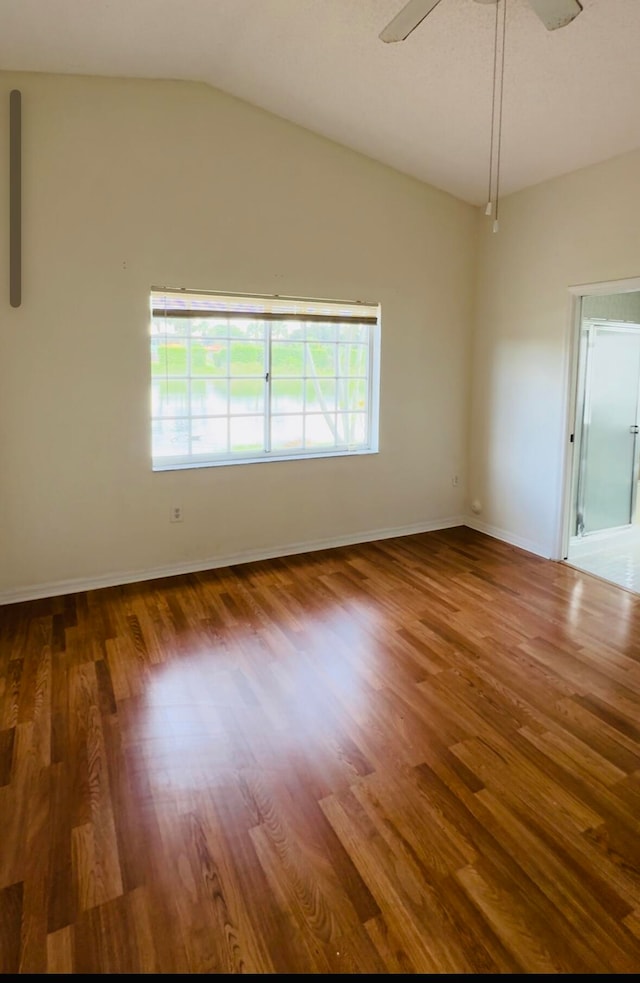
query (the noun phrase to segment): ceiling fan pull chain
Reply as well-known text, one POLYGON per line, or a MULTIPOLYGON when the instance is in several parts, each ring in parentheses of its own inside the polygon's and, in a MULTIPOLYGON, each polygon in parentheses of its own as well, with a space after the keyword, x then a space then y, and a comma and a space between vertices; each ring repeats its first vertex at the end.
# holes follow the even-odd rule
POLYGON ((500 83, 500 93, 498 115, 498 130, 497 151, 496 174, 495 209, 495 219, 493 225, 493 232, 498 232, 500 177, 502 138, 503 100, 506 36, 507 0, 502 0, 503 8, 502 41, 501 60, 500 83))
POLYGON ((493 202, 492 198, 493 188, 493 171, 495 128, 496 95, 497 73, 498 33, 498 3, 496 3, 494 34, 494 52, 493 65, 492 88, 491 125, 490 138, 490 149, 487 202, 485 210, 485 216, 491 216, 493 209, 493 202))

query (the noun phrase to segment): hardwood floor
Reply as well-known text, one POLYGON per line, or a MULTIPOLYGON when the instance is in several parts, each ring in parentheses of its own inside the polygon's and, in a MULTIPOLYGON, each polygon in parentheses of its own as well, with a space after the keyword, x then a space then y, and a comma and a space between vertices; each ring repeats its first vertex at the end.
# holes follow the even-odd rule
POLYGON ((3 972, 102 973, 559 973, 640 972, 640 597, 462 528, 0 608, 0 968, 3 972))

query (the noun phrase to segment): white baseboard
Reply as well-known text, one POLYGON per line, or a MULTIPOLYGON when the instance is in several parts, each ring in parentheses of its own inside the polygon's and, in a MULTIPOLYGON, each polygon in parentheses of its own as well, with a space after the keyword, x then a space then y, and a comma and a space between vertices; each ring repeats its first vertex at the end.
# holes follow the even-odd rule
POLYGON ((494 538, 512 545, 546 559, 550 559, 550 553, 548 549, 535 542, 513 534, 505 530, 482 521, 475 516, 466 516, 463 521, 464 525, 474 530, 485 534, 494 538))
POLYGON ((186 561, 161 567, 117 572, 104 575, 25 586, 0 592, 0 606, 19 602, 116 586, 280 557, 391 538, 445 529, 468 524, 462 515, 405 526, 374 530, 320 540, 294 543, 279 547, 243 551, 233 554, 204 558, 191 562, 186 561))

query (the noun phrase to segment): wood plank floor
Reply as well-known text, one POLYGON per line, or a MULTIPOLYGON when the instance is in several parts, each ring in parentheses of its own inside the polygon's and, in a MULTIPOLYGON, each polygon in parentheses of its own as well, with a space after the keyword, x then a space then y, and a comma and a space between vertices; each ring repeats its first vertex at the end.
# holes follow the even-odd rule
POLYGON ((640 972, 640 597, 462 528, 0 608, 0 969, 6 973, 561 973, 640 972))

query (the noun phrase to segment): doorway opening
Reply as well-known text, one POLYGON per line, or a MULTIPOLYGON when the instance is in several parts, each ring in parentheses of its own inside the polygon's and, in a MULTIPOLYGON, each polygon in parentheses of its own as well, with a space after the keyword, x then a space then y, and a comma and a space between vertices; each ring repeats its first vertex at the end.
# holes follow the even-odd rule
POLYGON ((575 407, 573 431, 573 460, 564 557, 568 564, 640 593, 640 414, 640 290, 622 289, 611 293, 583 294, 580 298, 575 385, 575 407))

